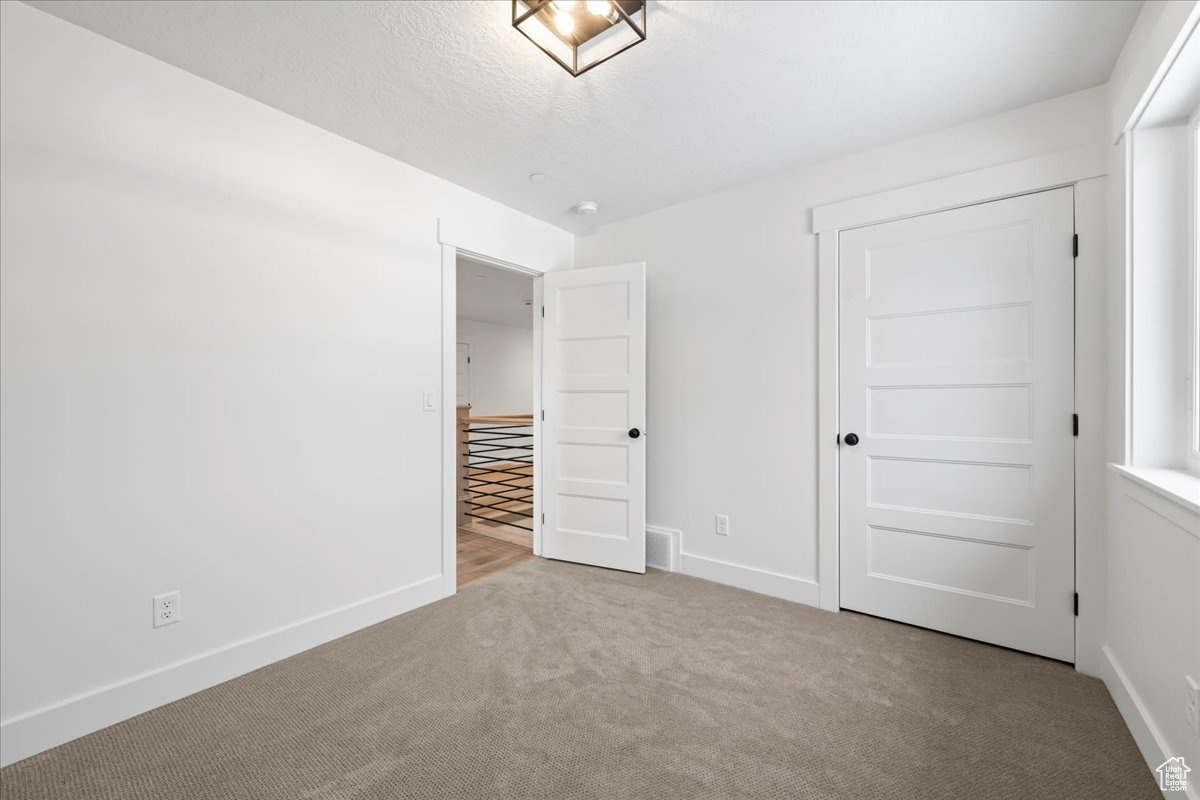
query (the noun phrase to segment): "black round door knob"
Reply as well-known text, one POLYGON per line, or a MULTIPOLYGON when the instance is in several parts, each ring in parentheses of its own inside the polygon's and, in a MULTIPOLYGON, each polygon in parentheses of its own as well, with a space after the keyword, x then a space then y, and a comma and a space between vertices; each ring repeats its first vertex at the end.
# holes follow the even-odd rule
POLYGON ((854 433, 847 433, 844 438, 844 442, 849 446, 856 446, 859 442, 859 436, 854 433))
POLYGON ((636 439, 640 437, 642 432, 637 428, 631 428, 628 432, 628 436, 632 439, 636 439))

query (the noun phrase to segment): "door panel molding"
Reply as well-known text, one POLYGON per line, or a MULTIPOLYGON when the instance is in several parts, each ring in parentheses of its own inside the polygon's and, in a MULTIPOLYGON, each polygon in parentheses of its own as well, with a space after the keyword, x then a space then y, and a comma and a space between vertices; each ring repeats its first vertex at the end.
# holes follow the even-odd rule
POLYGON ((541 554, 546 557, 636 572, 645 572, 645 471, 646 379, 645 362, 646 298, 645 265, 641 262, 549 274, 542 279, 544 316, 539 319, 542 348, 544 433, 540 472, 544 519, 541 535, 541 554))
MULTIPOLYGON (((839 403, 845 426, 859 434, 859 443, 841 454, 842 606, 1062 660, 1074 659, 1074 439, 1069 422, 1074 412, 1074 261, 1074 188, 1068 187, 856 228, 840 235, 841 382, 839 403), (994 387, 1010 385, 1014 367, 1022 367, 1032 388, 1027 397, 1005 394, 1029 441, 998 441, 992 436, 929 436, 954 409, 941 409, 936 387, 961 381, 965 370, 978 376, 977 400, 994 387), (901 406, 892 422, 897 435, 880 436, 871 432, 873 388, 885 377, 888 385, 913 385, 926 390, 926 402, 901 406), (895 260, 915 278, 872 285, 876 264, 895 260), (995 230, 1022 230, 1016 247, 997 250, 995 230), (941 275, 957 270, 976 287, 945 289, 941 275)), ((960 408, 960 426, 990 412, 988 406, 960 408)), ((1006 416, 1010 410, 1004 402, 991 404, 990 413, 1006 416)))

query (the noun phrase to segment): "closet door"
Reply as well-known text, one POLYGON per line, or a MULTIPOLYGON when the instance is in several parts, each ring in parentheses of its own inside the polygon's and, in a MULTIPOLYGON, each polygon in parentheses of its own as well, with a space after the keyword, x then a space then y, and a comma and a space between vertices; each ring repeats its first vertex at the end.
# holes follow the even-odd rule
POLYGON ((839 239, 841 603, 843 607, 1067 661, 1074 660, 1073 188, 1064 188, 846 231, 839 239))

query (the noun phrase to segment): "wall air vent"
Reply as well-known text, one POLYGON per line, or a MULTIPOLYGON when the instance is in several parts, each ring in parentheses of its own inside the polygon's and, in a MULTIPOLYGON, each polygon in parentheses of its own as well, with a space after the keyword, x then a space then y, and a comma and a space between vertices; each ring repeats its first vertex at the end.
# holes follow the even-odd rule
POLYGON ((679 570, 679 545, 681 533, 675 530, 647 526, 646 533, 646 562, 648 567, 674 572, 679 570))

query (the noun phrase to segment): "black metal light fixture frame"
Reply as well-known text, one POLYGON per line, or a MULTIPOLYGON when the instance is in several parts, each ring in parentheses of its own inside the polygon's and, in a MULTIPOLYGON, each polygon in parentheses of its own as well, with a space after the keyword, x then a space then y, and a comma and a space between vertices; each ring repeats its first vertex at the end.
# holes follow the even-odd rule
POLYGON ((555 0, 512 0, 513 27, 575 78, 582 74, 646 40, 646 0, 609 0, 614 18, 597 15, 586 10, 586 3, 580 0, 574 13, 558 9, 555 0), (580 47, 612 31, 616 26, 626 26, 637 36, 618 49, 590 62, 580 63, 580 47), (544 30, 540 35, 552 37, 571 51, 569 60, 559 56, 531 34, 529 26, 541 26, 544 30), (576 21, 575 30, 566 35, 560 33, 555 26, 554 17, 560 13, 571 13, 576 21))

